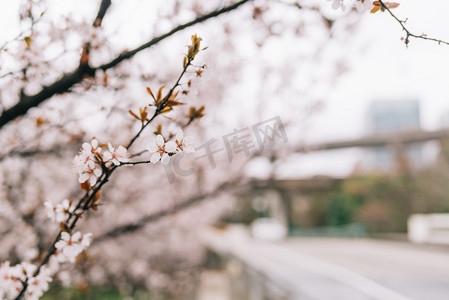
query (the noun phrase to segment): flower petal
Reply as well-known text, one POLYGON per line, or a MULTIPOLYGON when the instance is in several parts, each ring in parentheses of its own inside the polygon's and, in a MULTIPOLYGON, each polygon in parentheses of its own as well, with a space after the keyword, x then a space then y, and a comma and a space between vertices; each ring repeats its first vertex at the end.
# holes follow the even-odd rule
POLYGON ((87 181, 89 179, 89 175, 84 173, 85 174, 80 174, 79 179, 79 183, 83 183, 87 181))
POLYGON ((150 159, 150 162, 153 164, 157 163, 160 159, 161 157, 160 153, 156 152, 157 153, 153 153, 150 159))
POLYGON ((67 241, 70 240, 70 234, 66 232, 62 232, 61 235, 61 240, 67 241))
POLYGON ((94 186, 97 181, 97 178, 94 176, 90 176, 89 181, 90 185, 93 186, 94 186))
POLYGON ((184 136, 183 131, 181 130, 179 130, 176 135, 175 139, 180 142, 182 140, 184 136))
POLYGON ((168 164, 170 160, 170 156, 166 153, 165 152, 162 156, 161 161, 163 165, 167 165, 168 164))
POLYGON ((112 156, 111 152, 108 151, 104 152, 103 157, 103 158, 105 161, 109 161, 112 157, 112 156))
POLYGON ((82 232, 78 231, 72 235, 72 241, 75 242, 79 242, 79 241, 81 237, 81 233, 82 232))
POLYGON ((110 152, 114 152, 114 149, 110 143, 108 141, 108 148, 110 152))
POLYGON ((150 142, 150 143, 147 148, 147 149, 150 153, 154 153, 158 151, 159 147, 157 146, 156 142, 152 141, 154 142, 150 142))
POLYGON ((163 135, 158 134, 156 137, 155 141, 158 146, 163 146, 164 144, 164 140, 162 136, 163 135))
POLYGON ((165 151, 169 153, 172 153, 176 152, 177 147, 176 143, 172 141, 168 141, 165 145, 165 151))

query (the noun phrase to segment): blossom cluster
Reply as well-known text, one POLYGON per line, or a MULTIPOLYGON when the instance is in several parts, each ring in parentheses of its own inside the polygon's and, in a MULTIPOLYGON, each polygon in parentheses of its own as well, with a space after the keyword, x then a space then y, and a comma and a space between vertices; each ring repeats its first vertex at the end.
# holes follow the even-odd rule
POLYGON ((170 160, 170 156, 180 152, 191 153, 195 151, 192 145, 193 138, 189 136, 184 137, 182 130, 180 130, 175 137, 175 141, 169 141, 165 142, 163 137, 159 133, 156 137, 155 140, 148 145, 147 150, 151 153, 150 162, 154 164, 161 160, 161 164, 167 165, 170 160))
POLYGON ((55 244, 55 248, 59 251, 57 256, 56 256, 59 262, 64 262, 68 261, 74 263, 77 256, 82 252, 89 246, 91 242, 92 235, 91 233, 87 233, 83 235, 79 231, 73 234, 69 234, 68 232, 62 232, 60 240, 55 244))
POLYGON ((72 204, 71 200, 65 199, 60 203, 55 205, 50 201, 46 201, 44 204, 47 210, 47 215, 52 221, 59 222, 63 222, 69 218, 75 211, 75 207, 72 204))
POLYGON ((49 288, 49 284, 52 280, 52 276, 58 271, 60 263, 69 262, 74 263, 77 256, 89 246, 91 242, 92 234, 88 233, 83 235, 79 232, 72 234, 66 232, 62 232, 59 240, 55 245, 56 251, 47 266, 42 266, 37 275, 34 275, 37 269, 37 266, 27 262, 23 262, 17 265, 11 266, 9 261, 0 264, 0 299, 15 299, 23 288, 23 283, 27 282, 27 288, 24 297, 29 300, 39 299, 49 288))
POLYGON ((79 182, 82 183, 88 182, 92 187, 96 183, 98 179, 102 174, 103 167, 109 167, 113 164, 118 165, 122 162, 128 162, 129 160, 127 149, 122 146, 114 147, 108 142, 108 150, 102 154, 102 148, 96 139, 92 139, 91 143, 83 143, 82 147, 78 155, 74 157, 74 166, 79 176, 79 182))
POLYGON ((373 8, 373 1, 371 0, 352 0, 348 1, 342 0, 329 0, 327 1, 332 1, 332 8, 336 10, 340 8, 344 12, 347 6, 353 7, 355 7, 360 11, 364 11, 364 10, 373 8))
POLYGON ((11 266, 9 261, 0 264, 0 299, 13 299, 19 294, 23 286, 23 282, 28 282, 28 287, 25 294, 25 298, 30 300, 39 299, 43 294, 49 288, 49 284, 52 280, 52 271, 44 267, 41 268, 39 274, 33 277, 33 275, 37 268, 35 265, 25 262, 12 266, 11 266))
MULTIPOLYGON (((83 234, 79 231, 74 233, 63 230, 54 246, 55 250, 48 263, 37 271, 37 266, 26 262, 12 266, 7 261, 0 265, 0 299, 12 299, 17 297, 26 282, 27 288, 24 295, 25 299, 38 299, 48 288, 53 276, 58 272, 60 263, 70 262, 74 263, 79 254, 83 252, 91 243, 92 233, 83 234)), ((108 142, 106 151, 102 150, 107 146, 100 146, 95 138, 89 143, 84 143, 79 153, 74 159, 75 168, 79 176, 79 182, 84 183, 88 182, 91 186, 95 185, 105 169, 128 162, 130 157, 126 149, 122 146, 114 147, 108 142)), ((191 137, 184 137, 183 131, 179 131, 173 140, 165 142, 163 137, 159 133, 147 149, 151 154, 150 162, 154 164, 159 161, 166 165, 169 161, 171 156, 181 152, 190 153, 194 152, 191 137)), ((66 199, 56 204, 49 200, 44 203, 47 215, 51 221, 62 223, 67 221, 72 215, 81 213, 73 204, 71 200, 66 199)))

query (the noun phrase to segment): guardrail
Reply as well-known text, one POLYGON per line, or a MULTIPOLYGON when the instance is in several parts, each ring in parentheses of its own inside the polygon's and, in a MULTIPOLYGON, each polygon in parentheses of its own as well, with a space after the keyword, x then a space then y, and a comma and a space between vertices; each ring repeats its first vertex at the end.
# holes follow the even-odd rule
POLYGON ((416 243, 423 243, 442 244, 449 245, 449 214, 414 214, 409 217, 408 222, 408 238, 411 242, 416 243))
POLYGON ((254 255, 250 245, 250 234, 248 229, 242 226, 234 225, 223 230, 214 228, 205 228, 200 233, 200 239, 203 245, 207 248, 220 256, 223 261, 230 284, 231 288, 229 292, 230 299, 247 300, 266 300, 270 299, 283 300, 294 300, 291 295, 291 292, 284 279, 284 274, 280 274, 278 270, 267 264, 264 259, 254 255))

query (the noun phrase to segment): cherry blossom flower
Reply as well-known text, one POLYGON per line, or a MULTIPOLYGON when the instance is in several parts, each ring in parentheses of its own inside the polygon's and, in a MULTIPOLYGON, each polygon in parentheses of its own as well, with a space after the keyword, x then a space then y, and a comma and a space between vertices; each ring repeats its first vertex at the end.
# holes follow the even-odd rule
POLYGON ((101 150, 96 139, 92 139, 91 143, 83 143, 82 147, 80 151, 79 155, 75 156, 73 164, 75 169, 79 176, 79 182, 82 183, 88 181, 92 187, 97 181, 98 177, 100 177, 102 173, 101 166, 97 159, 100 156, 101 150))
POLYGON ((70 215, 74 213, 75 209, 70 200, 66 199, 65 199, 60 203, 55 205, 49 200, 44 203, 45 206, 47 211, 47 215, 52 221, 59 222, 64 222, 70 215))
POLYGON ((79 183, 83 183, 87 181, 89 181, 89 182, 92 187, 96 183, 98 178, 101 176, 102 172, 99 165, 95 163, 91 160, 89 160, 86 164, 84 170, 80 173, 79 174, 79 183))
POLYGON ((75 262, 75 258, 82 252, 80 245, 78 243, 81 237, 81 233, 77 232, 71 236, 70 234, 66 232, 62 232, 61 235, 61 239, 55 244, 55 248, 61 251, 61 253, 65 259, 71 262, 75 262))
POLYGON ((62 222, 66 220, 74 211, 75 207, 72 206, 70 201, 68 199, 64 199, 61 204, 58 204, 55 209, 55 220, 58 222, 62 222))
POLYGON ((177 148, 176 142, 170 141, 166 143, 165 143, 163 138, 161 135, 157 135, 154 141, 150 143, 147 149, 150 153, 151 155, 150 162, 154 164, 160 161, 165 165, 169 163, 170 159, 169 153, 175 153, 177 148))
POLYGON ((193 138, 189 136, 186 137, 185 138, 182 130, 179 130, 175 138, 175 142, 177 146, 177 150, 181 152, 192 153, 195 151, 195 150, 192 144, 193 140, 193 138))
POLYGON ((20 269, 20 265, 10 266, 10 262, 6 261, 0 265, 0 299, 9 298, 14 298, 18 292, 22 287, 22 283, 21 281, 25 279, 23 273, 20 269))
POLYGON ((129 160, 129 155, 126 148, 120 145, 119 146, 115 148, 109 143, 108 142, 108 147, 109 151, 106 151, 103 155, 104 162, 105 161, 110 161, 115 165, 120 165, 121 162, 128 162, 129 160))
POLYGON ((75 167, 78 171, 79 169, 83 170, 88 161, 92 160, 93 162, 95 159, 95 153, 101 154, 101 148, 98 147, 98 143, 96 139, 93 139, 90 144, 86 142, 82 144, 82 147, 78 156, 76 156, 74 160, 75 167))
MULTIPOLYGON (((33 274, 37 268, 35 265, 25 262, 23 262, 14 266, 10 265, 9 260, 0 265, 0 299, 8 299, 15 298, 22 287, 22 282, 31 280, 29 279, 33 277, 33 274)), ((32 298, 31 295, 26 299, 39 299, 37 298, 32 298)), ((38 293, 37 289, 34 290, 38 293)))
POLYGON ((90 161, 90 156, 82 155, 80 151, 80 154, 74 157, 73 164, 73 168, 78 174, 82 174, 85 171, 87 162, 90 161))
POLYGON ((367 10, 367 9, 371 10, 372 9, 374 5, 372 0, 355 0, 354 6, 359 12, 363 12, 367 10))
POLYGON ((49 289, 49 284, 52 280, 52 272, 44 266, 44 267, 41 268, 39 273, 36 277, 32 277, 28 278, 28 288, 26 292, 27 299, 39 299, 43 294, 43 293, 49 289))
POLYGON ((82 237, 81 232, 78 231, 72 235, 66 232, 61 232, 61 238, 55 245, 56 249, 60 250, 65 259, 73 263, 78 255, 87 247, 90 245, 90 240, 93 234, 88 233, 83 236, 82 237))
POLYGON ((82 144, 82 151, 86 151, 87 153, 89 152, 93 154, 94 153, 101 153, 101 149, 98 145, 98 141, 94 138, 95 139, 92 139, 91 143, 88 143, 86 142, 82 144))
POLYGON ((56 221, 56 207, 53 203, 52 201, 48 200, 44 202, 44 206, 45 206, 48 218, 54 221, 56 221))
POLYGON ((83 235, 80 240, 80 245, 84 247, 85 248, 86 248, 90 246, 93 234, 91 233, 87 233, 83 235))

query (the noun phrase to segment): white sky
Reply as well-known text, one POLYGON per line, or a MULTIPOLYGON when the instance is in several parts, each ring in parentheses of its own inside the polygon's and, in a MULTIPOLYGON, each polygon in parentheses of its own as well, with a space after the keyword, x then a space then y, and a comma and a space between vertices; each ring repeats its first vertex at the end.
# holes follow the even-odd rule
MULTIPOLYGON (((400 40, 403 35, 399 24, 386 14, 376 13, 365 18, 362 23, 358 35, 353 38, 359 40, 361 44, 366 44, 366 51, 354 59, 352 69, 342 77, 333 95, 327 103, 325 112, 316 118, 313 132, 317 139, 321 140, 330 138, 343 132, 345 136, 356 136, 362 134, 364 130, 364 117, 369 102, 376 99, 394 100, 399 99, 420 99, 422 126, 427 129, 437 128, 440 124, 442 114, 449 111, 449 46, 439 45, 433 42, 412 39, 408 50, 400 40)), ((404 19, 408 16, 407 26, 413 29, 414 33, 426 33, 430 36, 449 40, 449 22, 446 15, 449 10, 449 2, 442 0, 425 1, 407 0, 401 1, 401 6, 394 11, 398 16, 404 19)))
MULTIPOLYGON (((359 33, 354 37, 362 45, 366 45, 365 51, 359 55, 355 55, 351 70, 343 75, 332 95, 326 103, 325 110, 313 118, 308 137, 309 142, 326 141, 344 138, 358 137, 364 134, 366 126, 365 119, 367 107, 372 100, 381 99, 385 100, 418 99, 420 103, 422 128, 431 130, 440 127, 443 115, 449 112, 449 46, 439 45, 433 42, 412 39, 407 49, 400 39, 403 35, 400 25, 387 14, 379 12, 373 15, 369 13, 360 24, 359 33)), ((363 151, 356 149, 330 151, 297 156, 283 166, 282 176, 291 177, 321 174, 344 176, 351 172, 355 163, 363 159, 363 151)), ((449 10, 449 1, 439 0, 420 1, 416 0, 398 1, 402 5, 394 11, 400 19, 408 18, 407 25, 415 34, 425 33, 432 37, 449 40, 449 22, 446 15, 449 10)), ((348 49, 348 55, 354 54, 348 49)))

